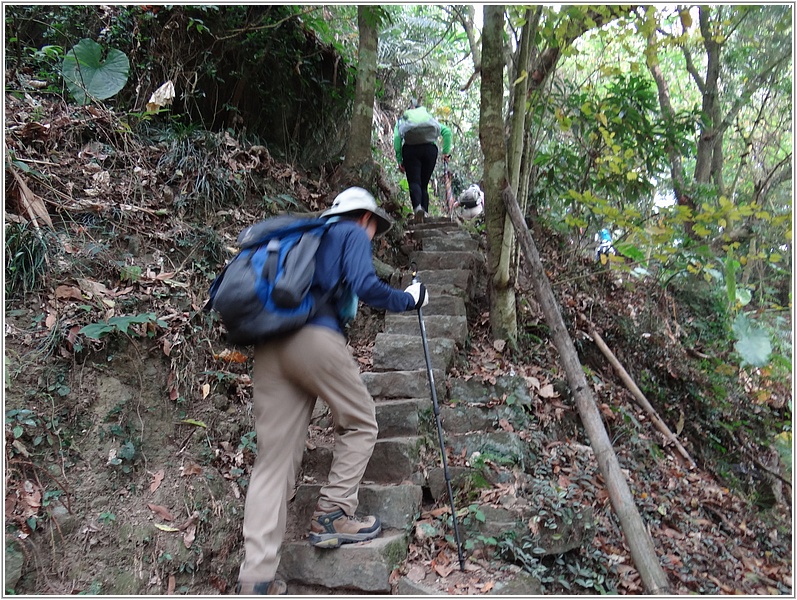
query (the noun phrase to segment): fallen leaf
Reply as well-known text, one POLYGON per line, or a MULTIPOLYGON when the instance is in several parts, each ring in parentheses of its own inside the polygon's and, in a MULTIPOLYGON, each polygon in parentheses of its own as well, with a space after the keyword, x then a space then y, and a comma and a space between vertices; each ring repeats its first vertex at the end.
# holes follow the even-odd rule
POLYGON ((57 317, 56 315, 52 313, 48 313, 47 318, 46 316, 45 324, 48 329, 52 329, 54 325, 55 325, 57 321, 57 317))
POLYGON ((206 383, 202 385, 202 400, 206 399, 210 392, 211 386, 207 383, 206 383))
POLYGON ((437 574, 444 578, 445 578, 456 568, 452 565, 446 565, 434 564, 433 568, 437 574))
POLYGON ((485 583, 483 587, 482 588, 482 593, 486 593, 490 591, 494 586, 496 584, 492 581, 488 581, 490 582, 485 583))
POLYGON ((159 524, 160 523, 154 523, 155 527, 163 531, 168 532, 178 532, 179 530, 180 529, 171 526, 159 524))
POLYGON ((173 521, 174 518, 169 511, 169 510, 162 506, 150 503, 146 504, 150 510, 157 514, 163 519, 167 521, 173 521))
POLYGON ((58 299, 67 299, 82 300, 83 298, 82 294, 79 288, 74 286, 64 285, 58 285, 55 290, 55 297, 58 299))
POLYGON ((160 470, 154 474, 153 480, 150 486, 150 492, 154 492, 157 490, 163 479, 165 474, 163 470, 160 470))
POLYGON ((539 389, 538 394, 543 398, 554 398, 559 396, 558 392, 556 392, 552 384, 548 384, 539 389))
POLYGON ((436 517, 435 518, 444 514, 450 514, 451 510, 449 506, 444 506, 433 510, 429 513, 432 517, 436 517))
POLYGON ((424 568, 419 565, 414 565, 408 570, 407 576, 412 582, 418 583, 422 581, 425 577, 426 573, 424 568))
POLYGON ((182 475, 183 476, 198 475, 202 473, 202 468, 198 465, 194 463, 189 463, 186 465, 181 467, 182 475))
POLYGON ((190 517, 186 520, 187 521, 178 527, 182 531, 186 530, 196 523, 199 518, 199 511, 194 511, 190 517))
POLYGON ((174 575, 169 575, 168 582, 167 596, 168 595, 173 595, 175 590, 176 584, 176 579, 174 575))
POLYGON ((153 92, 146 106, 147 112, 157 112, 161 107, 169 105, 173 102, 175 95, 175 90, 174 83, 170 80, 168 80, 153 92))
POLYGON ((510 424, 508 420, 504 418, 500 418, 502 419, 499 419, 499 426, 505 431, 510 432, 514 432, 514 427, 510 424))
POLYGON ((193 542, 195 540, 196 526, 197 525, 193 524, 187 528, 184 533, 183 538, 183 542, 186 548, 190 549, 193 542))
POLYGON ((98 282, 91 280, 78 278, 77 282, 83 292, 91 297, 96 296, 111 296, 112 292, 104 285, 98 282))
POLYGON ((22 177, 14 169, 10 169, 17 183, 18 197, 21 205, 28 214, 36 229, 39 229, 39 219, 51 228, 54 228, 50 216, 42 198, 33 193, 26 184, 22 177))
POLYGON ((238 351, 233 351, 225 349, 225 350, 218 354, 213 354, 214 358, 218 360, 222 360, 228 362, 240 363, 244 363, 248 360, 247 356, 238 351))

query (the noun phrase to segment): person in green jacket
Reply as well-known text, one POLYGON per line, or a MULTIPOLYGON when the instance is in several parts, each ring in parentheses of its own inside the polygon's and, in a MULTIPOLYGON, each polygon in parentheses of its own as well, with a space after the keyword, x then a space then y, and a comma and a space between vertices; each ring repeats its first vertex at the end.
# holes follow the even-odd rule
POLYGON ((409 107, 397 122, 394 129, 394 147, 400 171, 406 175, 409 186, 410 197, 416 222, 423 222, 429 210, 428 184, 432 175, 438 155, 437 139, 442 135, 443 141, 442 153, 445 161, 449 160, 452 147, 452 130, 447 126, 440 123, 413 97, 409 107))

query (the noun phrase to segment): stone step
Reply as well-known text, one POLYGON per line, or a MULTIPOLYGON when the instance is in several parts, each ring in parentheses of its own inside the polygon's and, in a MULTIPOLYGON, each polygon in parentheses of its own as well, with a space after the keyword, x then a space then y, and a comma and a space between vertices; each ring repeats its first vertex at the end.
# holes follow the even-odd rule
POLYGON ((444 443, 453 455, 461 455, 464 451, 464 456, 470 459, 474 452, 479 452, 483 458, 488 458, 497 464, 504 465, 513 464, 523 468, 535 460, 532 450, 528 445, 518 434, 510 432, 478 432, 459 434, 452 434, 446 431, 444 426, 444 443))
MULTIPOLYGON (((516 476, 512 470, 511 465, 506 467, 493 467, 477 469, 469 467, 456 466, 448 464, 449 477, 455 496, 458 490, 464 487, 473 488, 473 482, 480 486, 482 481, 486 481, 493 485, 500 483, 509 483, 516 480, 516 476)), ((448 499, 444 470, 440 465, 425 468, 426 478, 420 481, 421 485, 428 488, 429 493, 435 502, 448 499)))
POLYGON ((422 239, 422 247, 423 251, 455 251, 476 252, 480 250, 480 245, 478 240, 468 235, 452 235, 432 236, 422 239))
POLYGON ((408 541, 406 532, 395 530, 384 530, 377 539, 355 544, 346 544, 336 549, 319 549, 310 545, 307 540, 292 541, 283 544, 277 577, 288 582, 288 594, 292 593, 292 585, 319 585, 333 589, 342 589, 373 593, 389 593, 391 589, 389 578, 394 568, 406 558, 408 551, 408 541))
POLYGON ((410 254, 410 263, 415 263, 418 270, 468 269, 472 270, 483 267, 485 260, 484 255, 479 252, 453 251, 438 252, 416 251, 410 254))
MULTIPOLYGON (((468 325, 467 318, 463 316, 443 315, 423 315, 427 338, 439 338, 443 337, 453 339, 459 347, 463 347, 468 333, 468 325)), ((384 332, 389 334, 416 335, 420 337, 421 333, 417 315, 410 315, 403 313, 388 313, 385 317, 384 332)))
POLYGON ((429 304, 421 309, 424 317, 432 315, 448 315, 463 316, 467 317, 466 299, 461 296, 452 296, 451 295, 432 295, 429 304))
MULTIPOLYGON (((377 439, 372 456, 368 464, 362 481, 386 484, 393 483, 400 483, 409 479, 418 467, 420 449, 423 443, 423 438, 418 436, 408 436, 395 438, 377 439)), ((302 467, 302 474, 307 484, 309 477, 315 484, 327 481, 332 459, 333 451, 332 446, 318 445, 312 450, 306 449, 303 456, 302 467)))
MULTIPOLYGON (((377 333, 372 353, 372 366, 375 371, 401 371, 414 370, 426 368, 426 359, 421 336, 383 333, 377 333)), ((455 351, 455 343, 453 339, 447 338, 431 338, 427 336, 427 342, 432 368, 447 372, 453 363, 455 351)))
POLYGON ((452 402, 472 404, 489 404, 498 401, 502 401, 524 406, 531 406, 533 402, 528 383, 524 377, 508 375, 502 375, 495 378, 494 383, 474 378, 467 381, 461 378, 451 379, 451 387, 450 398, 452 402))
POLYGON ((460 404, 450 405, 442 404, 440 408, 441 421, 446 432, 455 433, 466 433, 474 431, 488 431, 502 429, 507 426, 519 431, 529 426, 530 418, 520 405, 509 406, 501 404, 493 406, 486 404, 478 404, 474 405, 460 404), (499 423, 505 426, 500 428, 499 423))
POLYGON ((421 413, 425 407, 431 408, 432 404, 429 400, 419 399, 407 399, 405 400, 383 400, 376 403, 376 416, 379 427, 378 439, 385 438, 415 436, 421 434, 421 413))
MULTIPOLYGON (((374 515, 379 516, 383 529, 394 529, 407 530, 415 520, 420 510, 422 499, 422 486, 410 484, 388 485, 366 484, 360 486, 358 495, 359 503, 356 515, 374 515)), ((302 484, 297 488, 295 497, 290 507, 290 517, 298 523, 308 523, 308 528, 322 484, 302 484)))
POLYGON ((469 299, 467 293, 463 290, 454 288, 450 286, 440 286, 432 284, 427 286, 430 296, 429 303, 423 307, 423 315, 426 316, 436 314, 467 316, 466 305, 469 299))
POLYGON ((426 219, 424 223, 415 224, 415 223, 412 224, 407 228, 415 231, 440 230, 453 231, 457 232, 462 231, 458 224, 446 217, 431 217, 426 219))
POLYGON ((472 239, 471 235, 461 229, 455 230, 448 228, 439 228, 431 227, 429 228, 413 230, 412 236, 414 240, 421 241, 433 238, 440 238, 447 237, 459 239, 472 239))
MULTIPOLYGON (((430 384, 427 369, 423 369, 404 371, 373 372, 361 372, 361 377, 371 395, 376 399, 403 398, 431 398, 430 384)), ((437 396, 439 400, 446 396, 446 379, 444 371, 433 368, 432 372, 437 396)))
MULTIPOLYGON (((448 295, 457 296, 465 298, 469 297, 471 291, 472 277, 471 271, 467 269, 449 269, 443 270, 419 271, 417 275, 419 281, 429 288, 430 294, 430 302, 441 295, 448 295)), ((412 283, 412 277, 411 273, 405 273, 401 280, 400 287, 404 288, 408 286, 412 283)))

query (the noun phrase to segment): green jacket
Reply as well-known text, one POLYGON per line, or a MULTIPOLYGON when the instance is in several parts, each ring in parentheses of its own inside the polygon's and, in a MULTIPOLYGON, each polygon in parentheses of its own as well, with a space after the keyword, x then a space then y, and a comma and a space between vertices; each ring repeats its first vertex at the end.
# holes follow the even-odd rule
POLYGON ((442 136, 443 140, 442 154, 450 154, 452 147, 452 132, 449 127, 438 122, 428 111, 424 106, 413 109, 406 110, 394 127, 394 146, 397 162, 402 164, 402 148, 404 144, 411 145, 423 143, 436 143, 438 137, 442 136))

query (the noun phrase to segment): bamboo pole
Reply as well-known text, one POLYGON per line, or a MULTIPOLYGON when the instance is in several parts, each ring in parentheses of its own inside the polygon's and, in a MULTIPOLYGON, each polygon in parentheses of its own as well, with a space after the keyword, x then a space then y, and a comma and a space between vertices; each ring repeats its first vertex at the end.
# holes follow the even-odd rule
POLYGON ((649 594, 669 595, 670 589, 667 577, 660 563, 648 530, 639 513, 605 428, 573 343, 568 333, 536 247, 520 210, 513 190, 505 179, 501 195, 516 231, 529 269, 537 298, 542 308, 559 354, 582 422, 596 457, 600 471, 605 481, 610 502, 622 528, 634 563, 649 594))
POLYGON ((589 333, 598 347, 609 361, 640 406, 646 411, 654 425, 659 431, 663 433, 668 440, 673 443, 679 452, 689 463, 690 468, 695 468, 696 464, 688 453, 668 427, 660 417, 639 388, 591 324, 589 325, 589 333))

